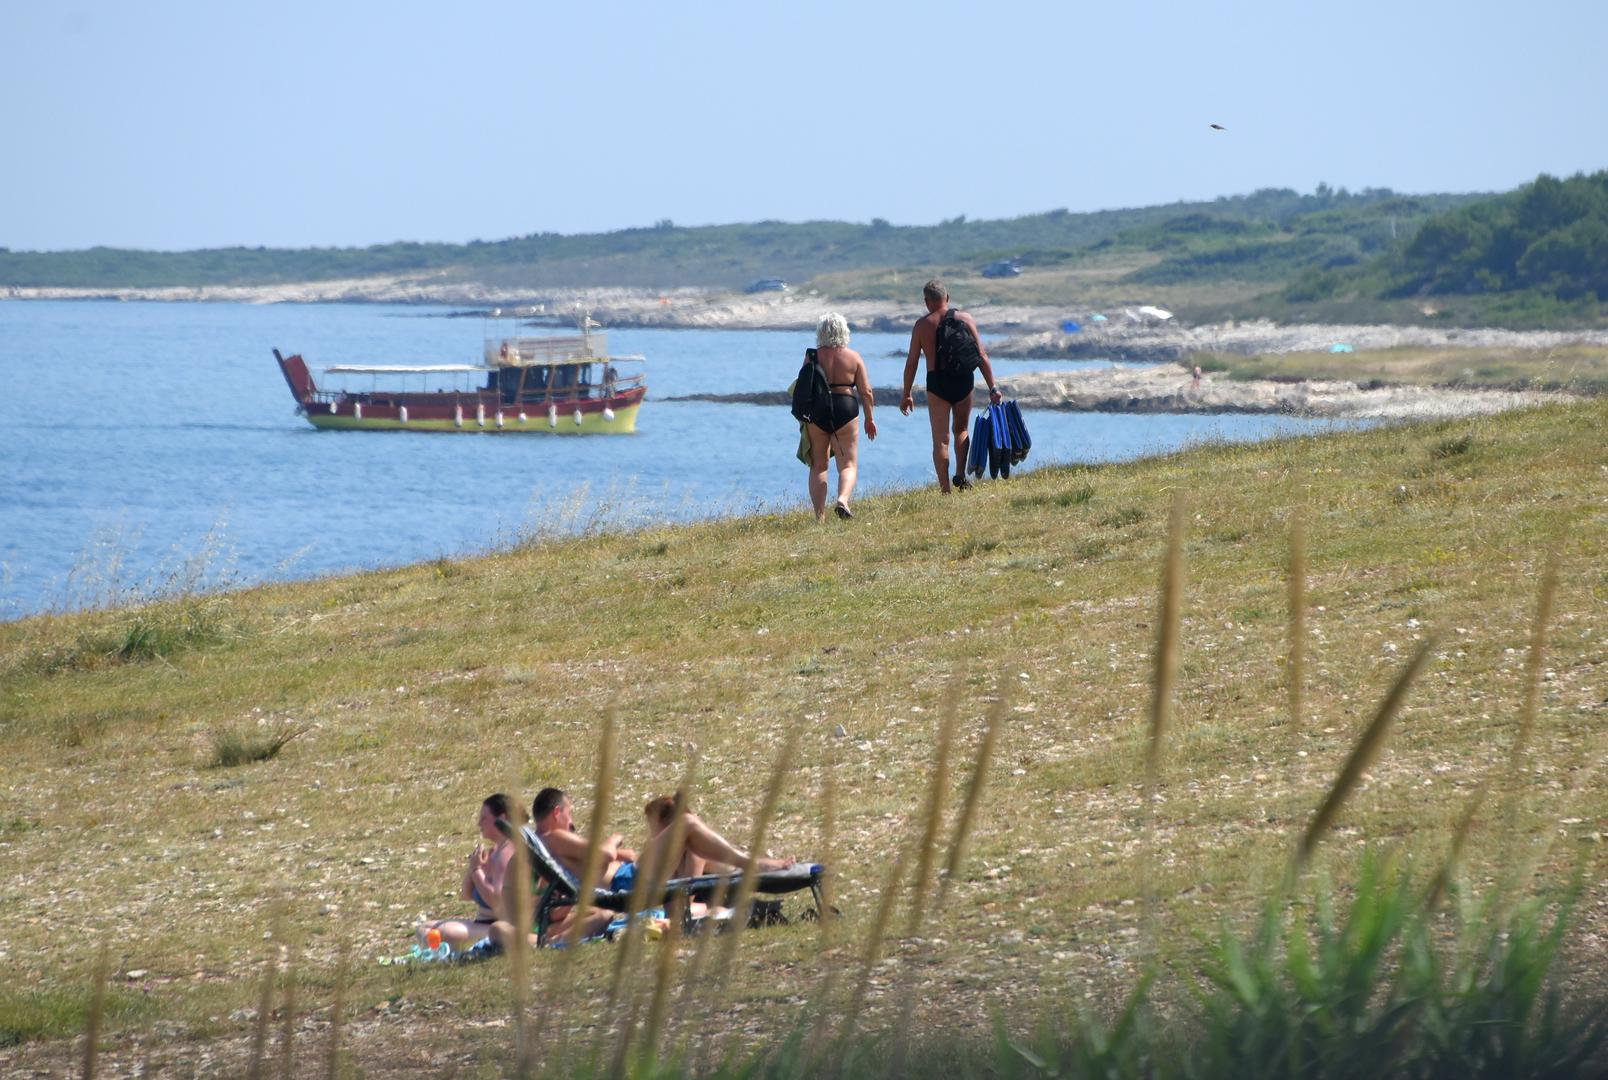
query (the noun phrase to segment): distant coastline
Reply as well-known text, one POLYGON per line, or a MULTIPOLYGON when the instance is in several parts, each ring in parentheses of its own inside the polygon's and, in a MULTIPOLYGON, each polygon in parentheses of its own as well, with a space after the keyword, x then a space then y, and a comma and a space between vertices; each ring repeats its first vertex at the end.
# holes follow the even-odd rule
MULTIPOLYGON (((969 304, 958 300, 978 319, 991 353, 1003 357, 1055 360, 1099 358, 1123 362, 1106 371, 1038 371, 1003 380, 1012 396, 1035 408, 1114 412, 1238 412, 1357 418, 1447 417, 1486 413, 1538 403, 1558 396, 1536 390, 1364 385, 1342 379, 1229 379, 1209 374, 1196 387, 1179 361, 1203 355, 1242 356, 1351 350, 1500 348, 1540 350, 1579 345, 1608 347, 1608 330, 1522 331, 1381 325, 1281 324, 1260 320, 1191 326, 1116 309, 1099 322, 1075 307, 969 304), (1068 319, 1081 320, 1075 332, 1063 328, 1068 319)), ((387 303, 459 307, 468 316, 502 312, 564 324, 584 309, 606 327, 812 331, 823 313, 840 310, 857 331, 904 333, 922 311, 917 296, 910 302, 841 299, 805 292, 747 294, 704 288, 659 290, 607 287, 533 292, 414 276, 352 279, 281 285, 94 289, 29 287, 6 290, 8 299, 231 303, 387 303)), ((771 404, 771 394, 701 396, 703 400, 771 404)), ((895 392, 887 387, 877 397, 890 401, 895 392)))

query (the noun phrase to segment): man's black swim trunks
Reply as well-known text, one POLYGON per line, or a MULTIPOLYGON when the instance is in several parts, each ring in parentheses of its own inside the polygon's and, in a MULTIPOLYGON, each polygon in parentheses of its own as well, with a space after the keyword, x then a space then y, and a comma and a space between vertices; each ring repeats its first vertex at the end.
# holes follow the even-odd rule
POLYGON ((975 385, 975 376, 973 372, 929 370, 926 375, 926 387, 928 394, 936 396, 950 404, 955 405, 972 397, 975 385))

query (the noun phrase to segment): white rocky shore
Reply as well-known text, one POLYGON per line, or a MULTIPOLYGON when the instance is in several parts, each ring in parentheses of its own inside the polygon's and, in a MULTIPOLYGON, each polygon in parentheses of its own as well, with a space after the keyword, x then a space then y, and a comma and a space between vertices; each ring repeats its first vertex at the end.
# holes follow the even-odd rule
MULTIPOLYGON (((1176 412, 1272 412, 1312 416, 1392 418, 1472 415, 1533 404, 1558 396, 1545 393, 1402 386, 1363 389, 1355 383, 1331 380, 1296 382, 1248 381, 1206 376, 1197 388, 1188 372, 1170 361, 1201 352, 1244 355, 1323 351, 1342 343, 1358 350, 1408 346, 1448 348, 1490 347, 1545 348, 1578 343, 1608 346, 1608 331, 1540 332, 1377 325, 1283 325, 1261 321, 1192 326, 1117 312, 1102 322, 1081 318, 1082 331, 1063 332, 1062 321, 1079 315, 1064 308, 969 304, 993 355, 1047 359, 1090 358, 1148 362, 1147 367, 1118 364, 1109 369, 1028 373, 1003 381, 1012 396, 1031 407, 1076 410, 1176 412)), ((262 286, 210 286, 133 289, 11 288, 0 299, 77 299, 253 303, 363 302, 444 305, 566 319, 583 309, 606 326, 811 331, 825 311, 841 311, 856 330, 904 332, 923 311, 916 288, 909 302, 837 299, 811 292, 745 294, 706 288, 655 290, 637 288, 513 289, 452 280, 436 273, 262 286)), ((716 400, 770 400, 774 395, 740 395, 716 400)))
MULTIPOLYGON (((1196 386, 1190 373, 1176 364, 1133 366, 1117 364, 1108 368, 1031 372, 998 379, 1003 394, 1026 408, 1065 411, 1158 413, 1260 413, 1311 417, 1377 419, 1426 419, 1481 415, 1563 399, 1566 395, 1531 391, 1473 390, 1401 385, 1363 388, 1352 382, 1337 380, 1280 381, 1231 379, 1206 374, 1196 386)), ((770 392, 702 393, 671 399, 786 406, 791 399, 779 390, 770 392)), ((892 386, 873 389, 875 400, 887 406, 898 401, 899 391, 892 386)), ((925 394, 918 384, 913 393, 918 407, 925 404, 925 394)), ((980 384, 974 402, 979 408, 987 403, 980 384)))
POLYGON ((1000 380, 1001 389, 1025 406, 1075 411, 1218 412, 1274 413, 1315 417, 1395 419, 1440 418, 1487 414, 1562 399, 1563 395, 1531 391, 1475 390, 1403 385, 1364 388, 1353 382, 1338 380, 1279 381, 1230 379, 1206 374, 1196 386, 1190 373, 1174 364, 1134 366, 1118 364, 1108 369, 1033 372, 1000 380))

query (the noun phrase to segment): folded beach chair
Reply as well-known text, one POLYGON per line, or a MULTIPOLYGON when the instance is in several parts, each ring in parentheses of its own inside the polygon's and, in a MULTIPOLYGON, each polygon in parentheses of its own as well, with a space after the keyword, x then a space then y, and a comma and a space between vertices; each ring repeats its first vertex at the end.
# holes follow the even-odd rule
MULTIPOLYGON (((579 895, 580 881, 548 849, 532 826, 522 826, 519 834, 530 861, 533 877, 546 886, 537 904, 535 929, 540 943, 545 944, 553 909, 573 905, 579 895)), ((776 896, 809 890, 813 905, 804 916, 819 918, 823 912, 822 881, 825 871, 821 864, 799 863, 787 869, 757 873, 754 883, 756 895, 776 896)), ((660 907, 679 897, 706 903, 723 893, 733 897, 747 871, 738 871, 730 874, 715 874, 669 880, 655 896, 642 896, 636 905, 640 909, 660 907)), ((634 890, 614 890, 600 887, 593 890, 592 903, 596 908, 627 914, 632 908, 634 890)), ((500 826, 511 835, 511 826, 499 821, 500 826)), ((648 883, 638 877, 637 884, 645 889, 648 883)))

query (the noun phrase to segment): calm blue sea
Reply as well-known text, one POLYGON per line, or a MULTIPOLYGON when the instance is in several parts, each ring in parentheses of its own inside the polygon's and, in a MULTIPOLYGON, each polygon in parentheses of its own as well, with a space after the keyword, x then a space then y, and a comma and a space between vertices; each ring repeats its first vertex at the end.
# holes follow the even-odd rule
MULTIPOLYGON (((793 458, 798 429, 784 408, 660 400, 689 392, 781 389, 794 378, 808 335, 787 332, 611 330, 611 351, 646 355, 650 390, 635 436, 570 438, 315 431, 298 415, 270 351, 301 352, 315 369, 332 363, 478 362, 484 329, 479 319, 445 318, 446 309, 360 305, 252 305, 9 301, 0 311, 0 619, 151 594, 173 585, 213 586, 317 575, 478 552, 531 533, 571 531, 598 522, 674 521, 752 509, 807 506, 804 468, 793 458)), ((1334 423, 1269 417, 1037 413, 1028 416, 1035 447, 1027 467, 1131 458, 1210 439, 1246 440, 1333 427, 1334 423)), ((900 417, 891 401, 879 409, 881 436, 862 450, 862 492, 932 483, 926 416, 900 417)), ((874 386, 898 385, 906 336, 866 333, 852 342, 869 360, 874 386)), ((1051 362, 1000 360, 1001 373, 1049 368, 1051 362)))

